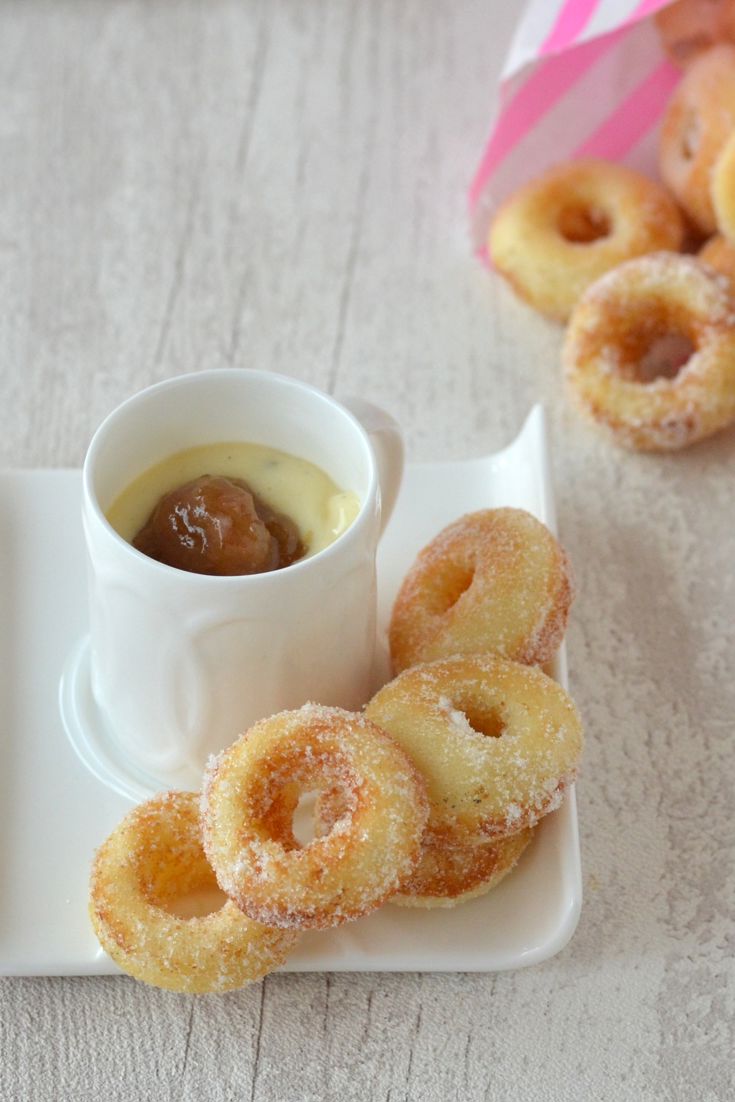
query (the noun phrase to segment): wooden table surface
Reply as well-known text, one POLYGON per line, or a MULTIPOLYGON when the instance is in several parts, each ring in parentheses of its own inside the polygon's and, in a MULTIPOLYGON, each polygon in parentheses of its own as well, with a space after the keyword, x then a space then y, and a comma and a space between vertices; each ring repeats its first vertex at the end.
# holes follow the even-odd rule
POLYGON ((284 975, 222 998, 173 996, 121 978, 0 980, 0 1097, 4 1100, 158 1099, 345 1100, 718 1100, 734 1098, 735 904, 733 478, 735 432, 669 458, 618 452, 566 408, 559 377, 560 330, 534 316, 473 259, 468 245, 465 194, 489 125, 497 72, 516 8, 498 0, 370 0, 108 0, 0 2, 0 338, 2 382, 1 461, 8 467, 77 466, 100 418, 135 389, 181 372, 231 364, 287 372, 337 393, 357 393, 386 406, 404 425, 411 460, 483 455, 511 439, 532 401, 543 400, 551 417, 560 530, 576 569, 579 592, 569 636, 572 688, 586 719, 588 743, 579 795, 586 897, 578 932, 560 956, 534 969, 495 975, 284 975))

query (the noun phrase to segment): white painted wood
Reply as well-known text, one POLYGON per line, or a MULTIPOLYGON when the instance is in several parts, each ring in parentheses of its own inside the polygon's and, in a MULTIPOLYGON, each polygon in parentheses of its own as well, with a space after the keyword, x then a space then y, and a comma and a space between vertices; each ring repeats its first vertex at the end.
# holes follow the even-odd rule
POLYGON ((11 467, 77 465, 100 417, 134 389, 177 372, 229 363, 264 366, 385 404, 403 423, 414 460, 479 455, 511 437, 533 399, 544 400, 552 418, 560 528, 575 564, 580 592, 569 640, 572 684, 587 721, 589 741, 579 793, 587 895, 580 927, 568 950, 541 968, 496 976, 275 976, 255 988, 218 999, 176 997, 121 979, 0 981, 0 1098, 11 1100, 161 1099, 366 1100, 722 1100, 735 1097, 732 1066, 735 983, 733 908, 735 901, 732 717, 735 712, 732 487, 735 435, 728 434, 676 457, 641 457, 615 451, 567 410, 559 385, 559 330, 537 319, 470 256, 464 196, 487 130, 494 78, 516 7, 493 0, 371 0, 181 0, 28 0, 0 2, 0 336, 3 405, 0 462, 11 467))

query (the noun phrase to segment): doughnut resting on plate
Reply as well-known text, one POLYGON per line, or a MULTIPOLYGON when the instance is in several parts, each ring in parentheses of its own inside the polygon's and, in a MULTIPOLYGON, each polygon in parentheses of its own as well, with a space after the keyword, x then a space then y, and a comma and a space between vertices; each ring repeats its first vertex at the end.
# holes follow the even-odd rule
POLYGON ((372 697, 365 714, 396 740, 426 779, 430 810, 423 843, 454 845, 482 844, 523 831, 560 805, 565 791, 575 779, 583 743, 581 722, 574 703, 561 686, 536 667, 525 666, 490 655, 466 655, 407 669, 372 697))
POLYGON ((389 629, 391 660, 396 672, 418 663, 458 654, 490 652, 528 664, 543 664, 553 657, 562 642, 573 596, 569 559, 550 531, 527 511, 503 507, 464 515, 444 529, 421 551, 406 576, 395 601, 389 629))
POLYGON ((370 719, 335 708, 307 705, 298 710, 281 713, 259 722, 211 763, 205 775, 202 799, 204 847, 221 887, 248 916, 269 925, 291 928, 326 928, 369 914, 393 894, 418 861, 428 810, 425 781, 405 751, 370 719), (336 789, 344 805, 344 814, 329 833, 300 846, 288 824, 295 796, 336 789))
POLYGON ((218 890, 214 874, 205 857, 201 843, 198 794, 167 791, 138 806, 127 815, 97 851, 92 870, 89 909, 94 930, 105 951, 125 972, 149 984, 175 991, 191 993, 225 992, 259 979, 283 963, 298 939, 296 932, 270 928, 250 919, 218 890), (194 898, 211 900, 204 910, 187 913, 186 904, 194 898))

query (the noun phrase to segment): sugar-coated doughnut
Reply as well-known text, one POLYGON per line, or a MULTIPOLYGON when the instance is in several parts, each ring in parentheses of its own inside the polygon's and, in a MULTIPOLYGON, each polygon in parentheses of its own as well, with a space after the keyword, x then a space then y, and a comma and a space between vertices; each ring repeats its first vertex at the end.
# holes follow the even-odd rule
POLYGON ((368 704, 365 714, 386 731, 402 746, 426 779, 430 808, 424 842, 460 845, 480 843, 514 834, 532 825, 561 803, 565 791, 575 778, 583 740, 581 724, 575 705, 563 689, 540 670, 486 654, 456 657, 408 669, 380 690, 368 704))
POLYGON ((690 256, 659 254, 629 262, 608 274, 589 289, 576 308, 567 331, 563 354, 568 390, 582 411, 610 432, 619 443, 638 450, 661 451, 681 448, 720 430, 735 420, 735 314, 730 296, 717 275, 690 256))
POLYGON ((679 2, 670 4, 656 14, 655 19, 664 48, 672 61, 676 64, 685 67, 701 53, 720 41, 735 43, 735 0, 679 0, 679 2))
POLYGON ((735 245, 722 235, 718 234, 707 240, 700 250, 697 256, 698 260, 718 274, 721 283, 729 292, 731 297, 735 297, 735 245))
POLYGON ((711 194, 717 225, 721 234, 733 245, 735 245, 735 129, 726 140, 715 162, 712 173, 711 194))
POLYGON ((198 794, 168 791, 131 810, 98 850, 92 867, 89 912, 95 932, 105 951, 124 971, 142 981, 174 991, 196 993, 228 991, 263 977, 282 963, 298 939, 295 932, 268 928, 246 917, 234 904, 222 897, 201 845, 198 794), (185 917, 178 913, 192 896, 212 896, 216 910, 185 917))
POLYGON ((453 846, 425 844, 422 848, 421 858, 416 868, 403 883, 399 892, 391 898, 390 902, 404 907, 427 908, 449 908, 486 894, 497 885, 515 866, 531 840, 534 830, 528 829, 504 839, 478 845, 453 846))
POLYGON ((519 295, 544 314, 565 321, 582 292, 602 274, 627 259, 661 249, 680 249, 684 232, 683 222, 674 201, 659 185, 622 165, 590 160, 556 166, 515 193, 500 208, 490 229, 489 252, 496 269, 509 280, 519 295))
POLYGON ((338 709, 307 705, 296 711, 281 713, 258 723, 208 765, 201 802, 204 846, 220 886, 250 917, 273 926, 313 928, 334 926, 369 913, 392 895, 417 862, 428 809, 424 780, 403 750, 369 719, 338 709), (296 840, 282 807, 293 808, 296 794, 336 789, 347 811, 328 834, 301 846, 296 840))
POLYGON ((438 534, 418 555, 396 597, 389 628, 389 644, 395 673, 413 665, 461 653, 491 652, 528 664, 544 664, 558 651, 566 628, 573 592, 568 558, 550 531, 530 514, 520 509, 502 508, 481 511, 461 517, 438 534))
POLYGON ((662 178, 697 228, 704 234, 712 234, 718 229, 711 194, 711 176, 716 161, 725 142, 735 127, 735 46, 722 43, 695 58, 671 97, 663 119, 659 145, 659 165, 662 178))

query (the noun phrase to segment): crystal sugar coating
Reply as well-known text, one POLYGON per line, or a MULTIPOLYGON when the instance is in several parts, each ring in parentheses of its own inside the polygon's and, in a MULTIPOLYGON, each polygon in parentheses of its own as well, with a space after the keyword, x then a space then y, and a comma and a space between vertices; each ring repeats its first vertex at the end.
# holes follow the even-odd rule
POLYGON ((269 925, 302 928, 329 928, 369 913, 394 893, 419 859, 421 840, 428 813, 425 783, 407 755, 383 730, 364 717, 338 709, 309 704, 295 711, 281 713, 256 724, 232 746, 210 762, 205 775, 202 797, 203 842, 220 887, 250 916, 269 925), (327 834, 301 846, 294 837, 289 818, 299 794, 333 789, 339 792, 344 812, 327 834))
POLYGON ((658 253, 626 263, 596 282, 580 300, 570 321, 562 354, 568 388, 579 410, 606 429, 619 444, 636 450, 661 451, 678 449, 717 432, 735 421, 735 307, 723 278, 690 256, 658 253), (672 374, 646 375, 646 361, 658 342, 675 337, 685 340, 691 352, 672 374))
POLYGON ((96 852, 91 875, 89 912, 94 930, 103 948, 123 971, 149 984, 175 991, 191 993, 224 992, 258 980, 284 962, 299 938, 294 932, 269 928, 247 917, 229 900, 209 914, 186 918, 175 913, 177 902, 191 894, 216 891, 216 881, 202 849, 197 793, 167 791, 132 809, 96 852))
POLYGON ((420 552, 405 579, 394 604, 389 631, 390 650, 394 671, 398 672, 413 665, 461 653, 494 653, 527 664, 543 664, 552 658, 562 642, 574 593, 568 557, 548 529, 528 512, 519 509, 503 508, 485 510, 463 516, 448 526, 420 552))
POLYGON ((424 842, 454 845, 479 844, 515 834, 531 826, 560 805, 565 791, 575 779, 583 744, 581 720, 570 696, 541 670, 488 655, 469 655, 450 658, 406 670, 377 693, 365 710, 368 717, 387 731, 403 748, 425 777, 431 807, 424 842))

